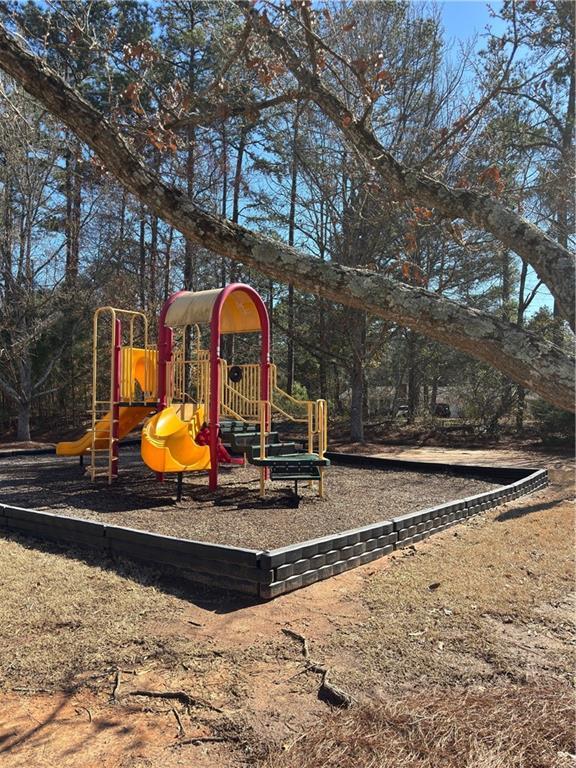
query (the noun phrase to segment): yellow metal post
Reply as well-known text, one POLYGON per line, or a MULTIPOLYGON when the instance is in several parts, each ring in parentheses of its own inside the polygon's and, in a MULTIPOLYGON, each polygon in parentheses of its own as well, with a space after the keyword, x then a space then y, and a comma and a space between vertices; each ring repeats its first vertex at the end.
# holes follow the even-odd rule
MULTIPOLYGON (((317 400, 317 424, 316 424, 318 431, 318 454, 320 459, 324 458, 325 453, 327 446, 327 405, 325 400, 317 400)), ((319 469, 319 496, 324 499, 324 467, 320 466, 319 469)))
MULTIPOLYGON (((260 458, 261 460, 266 458, 266 435, 267 421, 268 401, 260 401, 260 458)), ((266 472, 266 466, 260 466, 260 497, 265 498, 266 472)))

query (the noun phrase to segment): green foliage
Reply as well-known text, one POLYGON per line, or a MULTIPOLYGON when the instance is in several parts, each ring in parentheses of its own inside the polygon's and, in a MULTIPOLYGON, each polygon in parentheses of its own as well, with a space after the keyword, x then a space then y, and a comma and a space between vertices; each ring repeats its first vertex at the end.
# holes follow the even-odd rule
POLYGON ((300 400, 308 400, 309 396, 306 387, 299 382, 294 380, 292 395, 295 399, 300 400))
POLYGON ((557 439, 574 443, 576 427, 576 418, 575 414, 561 410, 541 399, 537 399, 532 405, 532 413, 537 425, 541 438, 545 441, 557 439))
POLYGON ((541 307, 530 319, 526 325, 527 329, 535 333, 539 336, 562 347, 567 351, 571 351, 573 344, 573 337, 570 331, 564 322, 560 318, 555 318, 550 310, 546 307, 541 307))
POLYGON ((509 413, 511 405, 511 384, 499 372, 484 365, 471 362, 462 372, 461 384, 457 388, 463 418, 472 425, 477 433, 490 436, 497 436, 500 429, 500 419, 509 413))

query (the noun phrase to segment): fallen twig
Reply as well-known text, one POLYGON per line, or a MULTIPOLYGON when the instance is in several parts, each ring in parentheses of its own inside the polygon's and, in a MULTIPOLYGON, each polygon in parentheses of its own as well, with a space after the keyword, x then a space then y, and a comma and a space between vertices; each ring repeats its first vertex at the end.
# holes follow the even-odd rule
POLYGON ((177 722, 179 731, 178 736, 179 739, 185 735, 185 730, 181 720, 180 715, 176 709, 172 708, 171 710, 177 722))
POLYGON ((47 688, 22 687, 14 687, 9 690, 14 692, 33 693, 52 693, 53 691, 47 688))
POLYGON ((118 692, 120 687, 121 677, 121 673, 119 669, 116 672, 115 679, 112 691, 111 697, 114 702, 118 701, 118 692))
POLYGON ((154 698, 159 698, 179 701, 186 706, 191 707, 199 707, 206 708, 219 713, 224 711, 204 700, 198 699, 183 691, 165 691, 143 690, 136 690, 130 691, 125 695, 130 696, 140 696, 154 698))
POLYGON ((87 708, 81 705, 77 705, 75 708, 77 712, 81 711, 82 710, 86 712, 88 716, 88 722, 92 723, 92 715, 91 711, 87 708))
MULTIPOLYGON (((305 668, 302 672, 312 672, 321 675, 321 682, 318 691, 318 698, 332 706, 343 708, 347 708, 351 706, 353 702, 352 697, 347 693, 330 682, 328 678, 330 670, 326 667, 310 658, 308 641, 306 637, 288 628, 282 628, 283 633, 290 637, 299 641, 302 645, 302 650, 306 664, 305 668)), ((301 673, 298 673, 289 679, 292 679, 301 673)))
POLYGON ((315 673, 323 675, 327 675, 329 671, 326 667, 315 662, 310 662, 307 667, 306 671, 311 671, 315 673))
POLYGON ((283 628, 282 632, 288 636, 299 641, 302 645, 302 652, 305 659, 309 659, 309 646, 307 638, 299 633, 292 630, 288 628, 283 628))
POLYGON ((197 737, 179 741, 179 745, 187 744, 198 745, 205 743, 233 742, 239 741, 239 737, 233 736, 208 736, 206 737, 197 737))
POLYGON ((323 701, 333 706, 341 708, 347 708, 351 706, 353 701, 352 697, 347 693, 341 689, 329 682, 327 678, 328 673, 326 672, 323 676, 321 684, 318 693, 318 698, 323 701))

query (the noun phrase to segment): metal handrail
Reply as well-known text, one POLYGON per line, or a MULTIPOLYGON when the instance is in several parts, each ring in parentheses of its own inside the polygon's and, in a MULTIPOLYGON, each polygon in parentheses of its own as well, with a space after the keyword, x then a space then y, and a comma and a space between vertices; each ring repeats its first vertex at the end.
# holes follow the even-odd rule
POLYGON ((327 402, 323 399, 316 400, 316 421, 318 432, 318 453, 321 459, 323 458, 327 448, 328 415, 327 412, 327 402))
POLYGON ((247 424, 251 424, 251 423, 255 424, 260 423, 256 420, 252 421, 240 415, 231 408, 225 403, 221 403, 221 408, 226 411, 228 415, 237 420, 247 424))

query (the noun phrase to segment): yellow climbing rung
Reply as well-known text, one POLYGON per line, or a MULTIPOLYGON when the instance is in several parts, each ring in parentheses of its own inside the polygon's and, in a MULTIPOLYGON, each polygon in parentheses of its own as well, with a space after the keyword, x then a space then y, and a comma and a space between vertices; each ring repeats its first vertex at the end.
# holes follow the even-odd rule
POLYGON ((110 484, 112 480, 117 459, 113 454, 119 439, 115 434, 122 423, 118 415, 113 419, 114 409, 121 402, 126 405, 156 400, 156 381, 157 351, 149 346, 148 323, 145 313, 106 306, 96 310, 93 322, 93 358, 91 415, 92 419, 91 462, 91 475, 93 479, 98 476, 107 476, 110 484), (107 359, 102 377, 99 368, 100 361, 99 346, 104 337, 100 332, 99 321, 106 317, 110 324, 105 326, 107 359), (102 454, 108 454, 107 466, 105 470, 102 454), (97 455, 101 457, 97 471, 97 455), (123 321, 124 329, 119 323, 123 321))

